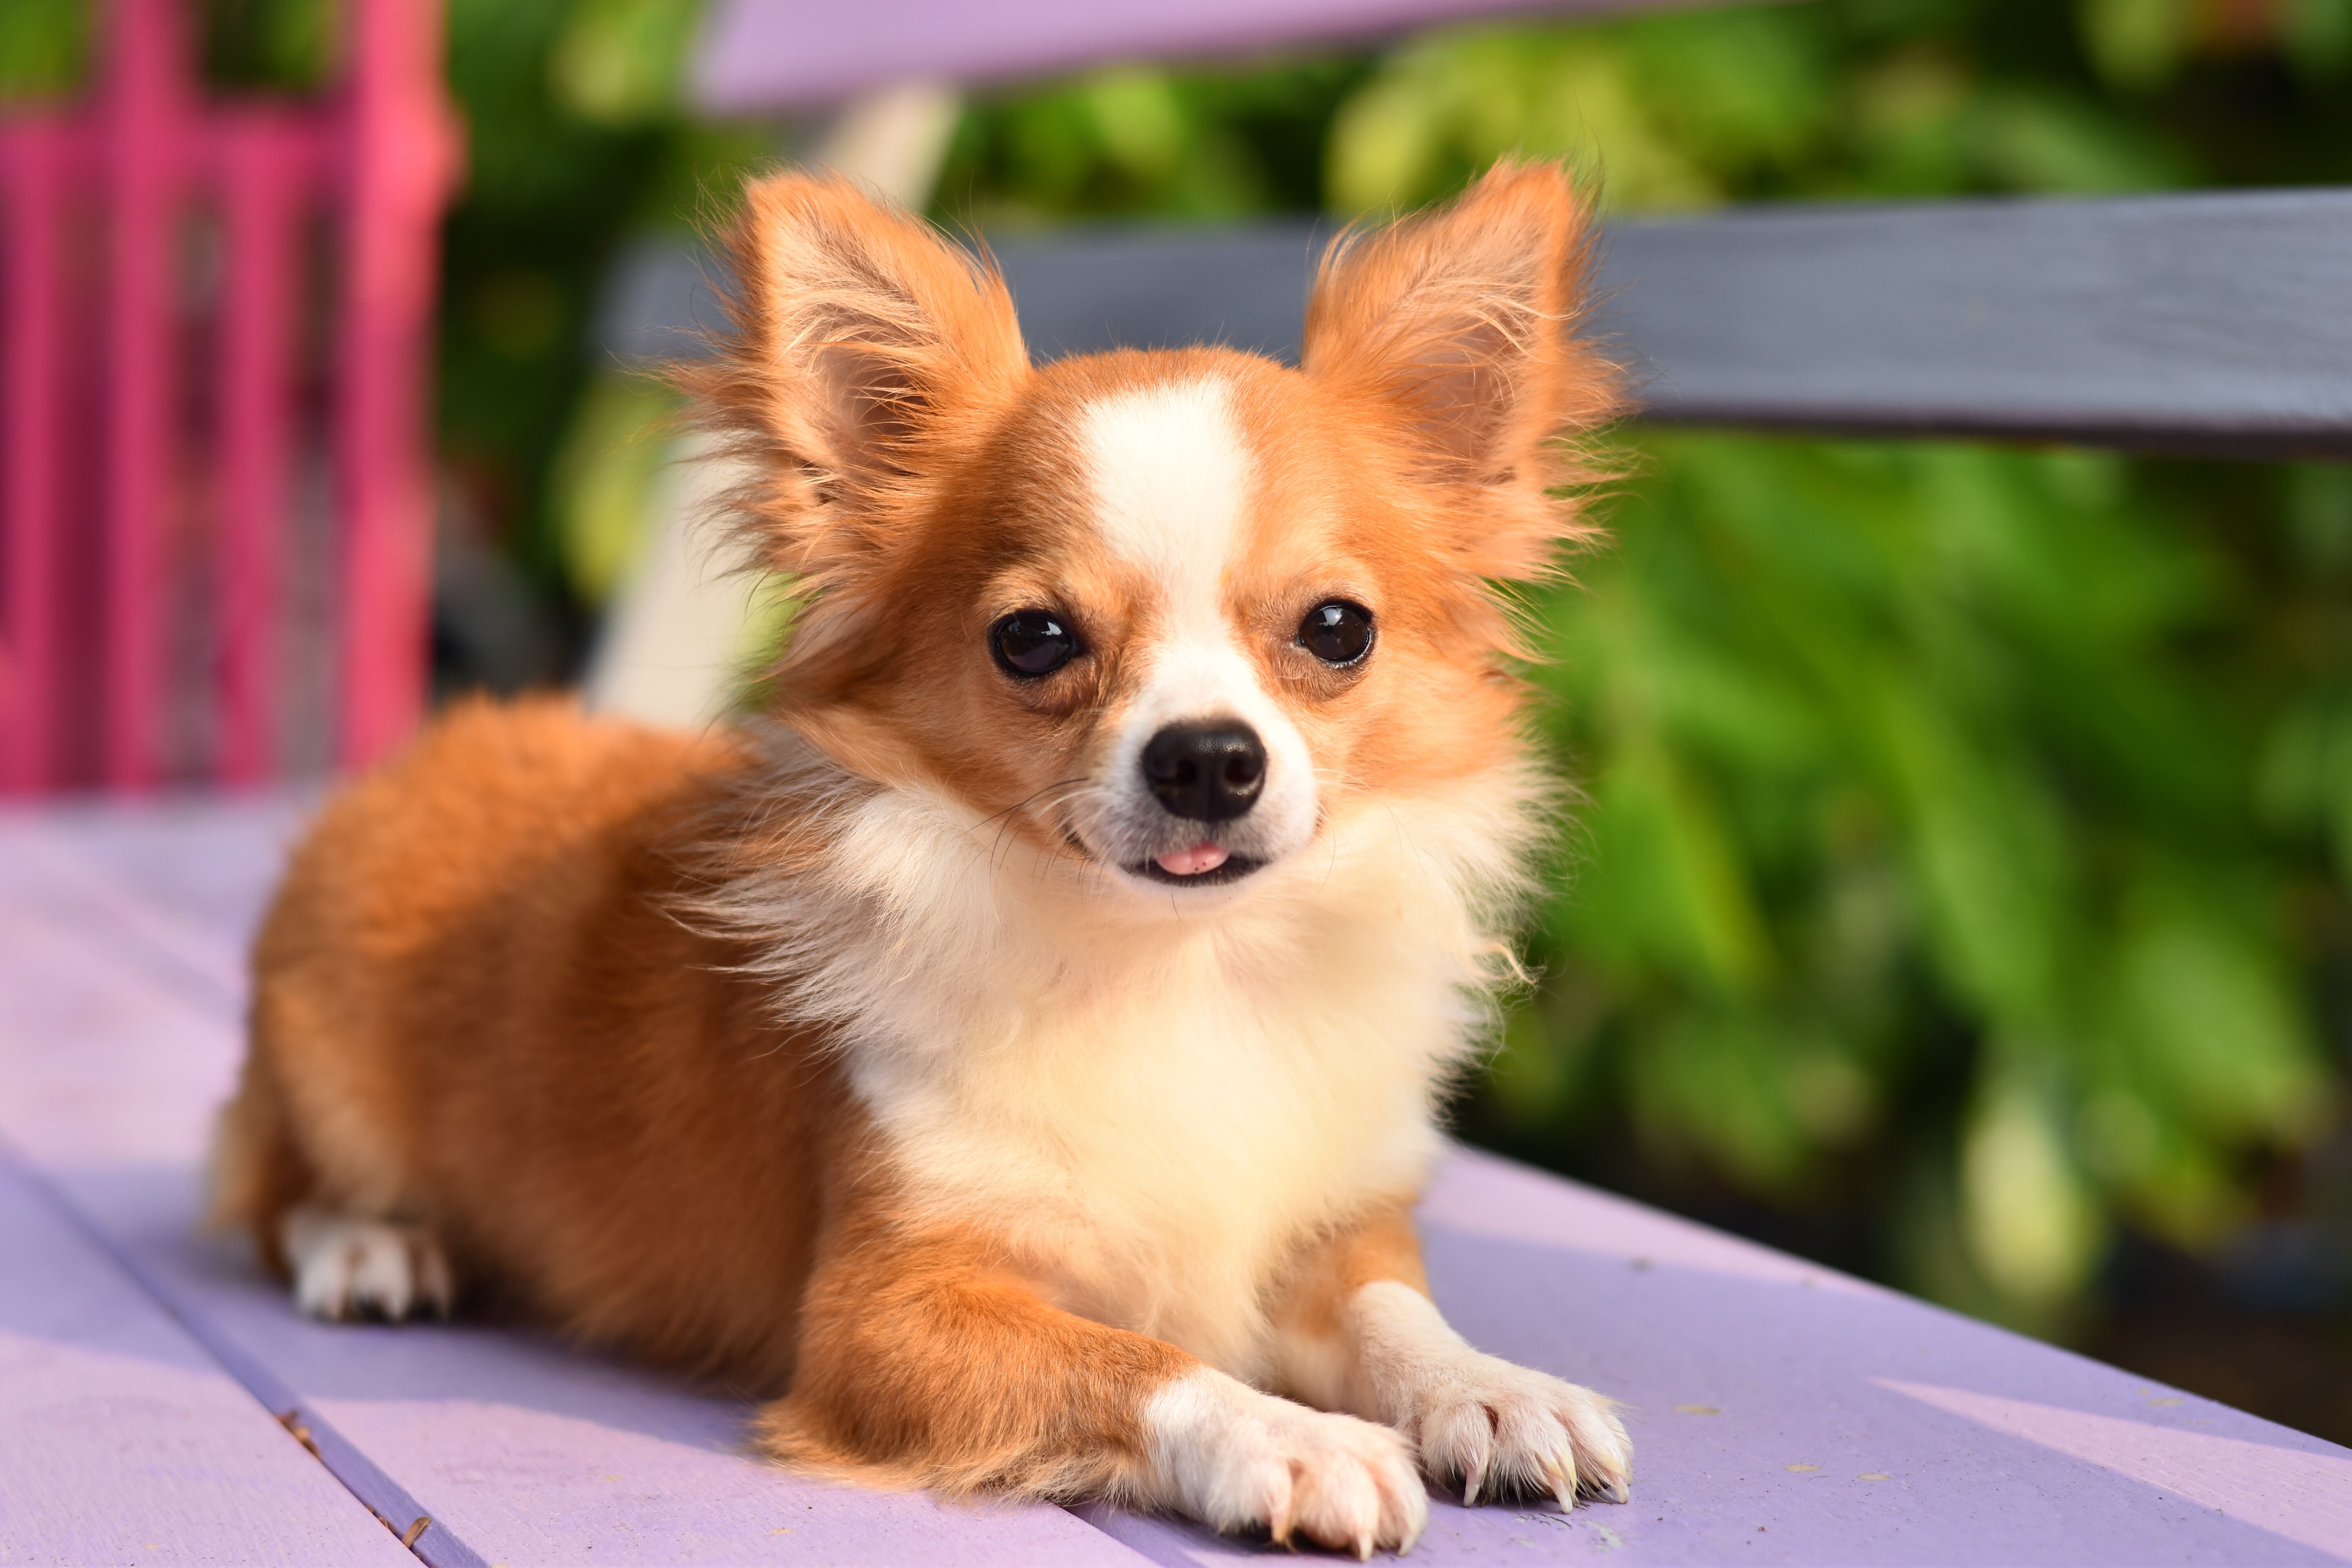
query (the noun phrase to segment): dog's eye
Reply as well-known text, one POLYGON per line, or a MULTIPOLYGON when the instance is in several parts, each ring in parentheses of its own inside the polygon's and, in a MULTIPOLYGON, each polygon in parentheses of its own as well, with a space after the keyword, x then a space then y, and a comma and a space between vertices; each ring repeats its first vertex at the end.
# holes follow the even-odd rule
POLYGON ((991 646, 997 662, 1009 673, 1024 679, 1048 675, 1068 662, 1078 652, 1077 639, 1058 615, 1042 610, 1024 610, 1000 619, 991 630, 991 646))
POLYGON ((1336 666, 1350 666, 1364 658, 1372 642, 1372 616, 1369 609, 1349 601, 1336 600, 1324 603, 1310 610, 1300 624, 1298 643, 1321 661, 1336 666))

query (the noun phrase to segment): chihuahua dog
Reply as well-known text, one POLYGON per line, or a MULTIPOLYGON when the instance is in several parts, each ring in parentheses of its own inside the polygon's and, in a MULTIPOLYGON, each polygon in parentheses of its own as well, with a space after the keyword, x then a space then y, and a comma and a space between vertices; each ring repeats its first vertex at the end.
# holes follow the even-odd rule
POLYGON ((732 510, 766 564, 796 584, 798 612, 755 721, 695 736, 588 716, 556 700, 458 705, 398 759, 333 799, 294 856, 256 950, 250 1055, 221 1129, 214 1197, 313 1314, 397 1318, 478 1290, 595 1342, 760 1386, 759 1447, 799 1469, 887 1485, 1116 1501, 1358 1552, 1409 1548, 1427 1519, 1423 1475, 1465 1495, 1627 1496, 1631 1447, 1607 1398, 1474 1350, 1432 1304, 1411 1213, 1443 1145, 1433 1116, 1514 973, 1508 935, 1555 800, 1527 742, 1508 583, 1543 574, 1580 523, 1575 487, 1595 476, 1574 440, 1618 409, 1616 372, 1579 333, 1589 244, 1578 195, 1557 167, 1499 166, 1449 206, 1339 241, 1322 259, 1297 369, 1227 349, 1115 353, 1032 365, 1005 286, 987 264, 842 183, 786 173, 754 184, 733 237, 734 321, 697 389, 756 475, 732 510))

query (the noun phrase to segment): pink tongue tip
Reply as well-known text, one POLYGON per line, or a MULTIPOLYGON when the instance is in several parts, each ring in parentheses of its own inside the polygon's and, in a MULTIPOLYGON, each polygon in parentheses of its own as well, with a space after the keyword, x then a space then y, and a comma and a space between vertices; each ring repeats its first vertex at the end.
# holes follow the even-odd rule
POLYGON ((1225 863, 1229 857, 1226 849, 1213 843, 1205 841, 1189 848, 1162 855, 1157 858, 1156 864, 1165 872, 1172 876, 1188 877, 1213 870, 1225 863))

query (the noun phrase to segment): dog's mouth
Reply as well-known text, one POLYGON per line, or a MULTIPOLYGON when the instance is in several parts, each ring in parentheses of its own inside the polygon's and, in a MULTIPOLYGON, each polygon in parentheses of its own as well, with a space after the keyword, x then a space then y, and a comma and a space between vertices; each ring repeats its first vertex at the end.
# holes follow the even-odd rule
POLYGON ((1128 868, 1131 873, 1166 885, 1192 887, 1226 885, 1246 877, 1266 864, 1263 859, 1234 855, 1223 847, 1207 840, 1187 848, 1168 852, 1128 868))
MULTIPOLYGON (((1269 858, 1237 855, 1213 841, 1203 840, 1187 848, 1169 852, 1120 867, 1128 875, 1163 885, 1197 888, 1230 885, 1269 865, 1269 858)), ((1103 865, 1115 864, 1108 857, 1098 854, 1073 826, 1064 824, 1061 831, 1066 847, 1083 859, 1103 865)))

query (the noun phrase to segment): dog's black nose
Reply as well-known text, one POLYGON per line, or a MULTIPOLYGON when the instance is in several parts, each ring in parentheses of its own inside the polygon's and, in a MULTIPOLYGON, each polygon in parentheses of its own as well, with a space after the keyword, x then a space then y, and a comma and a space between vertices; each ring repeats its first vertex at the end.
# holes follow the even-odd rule
POLYGON ((1266 764, 1265 747, 1254 729, 1240 721, 1230 719, 1168 725, 1152 737, 1141 752, 1140 768, 1152 794, 1175 816, 1204 822, 1230 820, 1249 812, 1262 790, 1266 764))

